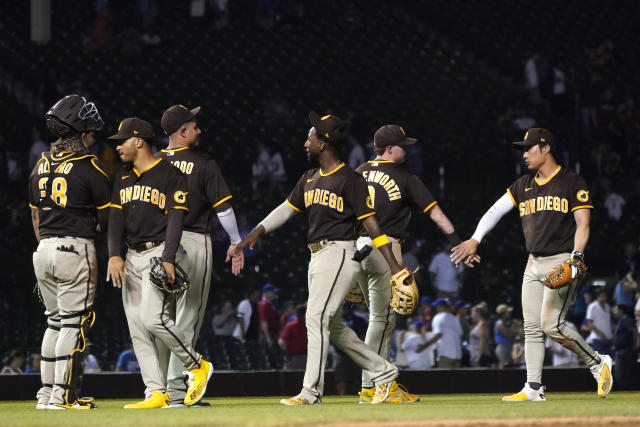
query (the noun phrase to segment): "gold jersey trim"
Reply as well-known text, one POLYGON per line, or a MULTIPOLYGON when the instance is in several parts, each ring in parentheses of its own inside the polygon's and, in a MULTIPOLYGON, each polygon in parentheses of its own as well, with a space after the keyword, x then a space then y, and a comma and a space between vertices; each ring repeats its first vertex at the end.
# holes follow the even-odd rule
POLYGON ((514 206, 518 207, 517 203, 516 203, 515 199, 512 194, 510 190, 510 189, 507 188, 507 193, 512 201, 514 205, 514 206))
POLYGON ((140 172, 139 173, 134 166, 133 171, 139 178, 143 173, 144 173, 149 170, 156 166, 158 163, 162 161, 161 157, 160 159, 157 159, 156 162, 155 162, 140 172))
POLYGON ((369 160, 368 163, 395 163, 395 162, 391 160, 387 160, 381 159, 383 160, 369 160))
POLYGON ((319 172, 321 176, 326 176, 330 175, 334 173, 340 169, 345 166, 345 163, 341 163, 341 164, 331 171, 324 174, 321 168, 319 168, 319 172))
POLYGON ((577 206, 571 209, 571 212, 574 212, 575 210, 584 209, 592 209, 595 207, 591 205, 579 205, 581 206, 577 206))
POLYGON ((31 209, 33 209, 37 210, 38 208, 38 207, 31 204, 31 203, 27 204, 29 205, 31 209))
POLYGON ((301 209, 300 209, 295 206, 287 199, 285 199, 285 201, 291 208, 297 212, 302 212, 301 209))
POLYGON ((189 209, 185 206, 174 206, 168 209, 179 209, 184 210, 188 212, 189 212, 189 209))
POLYGON ((538 181, 539 172, 537 173, 536 174, 534 178, 535 182, 540 186, 542 186, 546 184, 550 181, 558 174, 562 167, 560 166, 558 166, 558 167, 548 179, 542 183, 538 181))
POLYGON ((191 148, 189 147, 178 147, 176 148, 172 148, 162 149, 161 152, 166 152, 164 153, 171 152, 175 152, 185 150, 191 148))
POLYGON ((361 220, 373 215, 377 212, 374 211, 360 216, 358 218, 357 216, 357 220, 361 220))
POLYGON ((426 207, 423 211, 423 213, 427 213, 430 209, 438 203, 439 202, 435 201, 433 202, 426 207))
POLYGON ((213 209, 214 208, 218 206, 228 200, 232 198, 232 195, 230 195, 224 198, 212 205, 213 209))
POLYGON ((95 162, 96 159, 97 161, 97 158, 93 158, 91 161, 92 165, 108 179, 109 178, 107 174, 99 167, 97 165, 95 162))
POLYGON ((122 209, 122 206, 117 204, 111 203, 110 202, 110 207, 121 209, 122 209))
POLYGON ((111 203, 107 203, 107 204, 100 206, 98 206, 95 208, 99 210, 107 208, 111 206, 111 203))

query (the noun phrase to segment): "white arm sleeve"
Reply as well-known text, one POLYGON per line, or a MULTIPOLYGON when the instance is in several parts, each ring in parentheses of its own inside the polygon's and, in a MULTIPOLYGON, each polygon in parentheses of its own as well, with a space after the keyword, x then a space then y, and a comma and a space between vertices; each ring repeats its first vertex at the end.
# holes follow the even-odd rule
POLYGON ((472 237, 471 238, 479 242, 481 242, 485 235, 494 228, 494 227, 505 214, 515 207, 514 203, 508 193, 505 193, 483 216, 479 222, 477 227, 472 237))
POLYGON ((287 221, 295 214, 297 213, 290 205, 284 202, 274 209, 266 218, 261 221, 258 225, 262 225, 265 229, 265 234, 267 234, 283 225, 287 221))
POLYGON ((237 244, 242 240, 239 233, 236 219, 233 208, 230 208, 222 212, 217 213, 217 216, 223 228, 229 237, 231 244, 237 244))

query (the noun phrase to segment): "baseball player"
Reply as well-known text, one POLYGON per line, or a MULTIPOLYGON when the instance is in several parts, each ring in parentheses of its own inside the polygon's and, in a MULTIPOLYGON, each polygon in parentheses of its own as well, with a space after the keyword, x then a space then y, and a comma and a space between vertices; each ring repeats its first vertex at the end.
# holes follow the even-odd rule
POLYGON ((147 122, 136 117, 123 119, 116 134, 108 138, 118 141, 117 150, 123 162, 127 163, 115 176, 109 223, 109 257, 107 281, 112 280, 115 287, 123 287, 122 294, 124 308, 135 352, 148 393, 148 398, 141 402, 124 405, 129 409, 159 408, 171 405, 167 393, 166 362, 161 364, 159 350, 160 343, 169 348, 180 360, 189 378, 189 386, 183 403, 189 406, 198 402, 204 394, 213 369, 194 349, 182 330, 171 318, 175 297, 156 288, 150 281, 150 261, 152 257, 160 257, 170 283, 175 279, 175 263, 183 264, 183 251, 180 245, 184 216, 187 211, 187 186, 184 174, 168 162, 154 157, 147 141, 153 134, 152 126, 147 122), (124 238, 127 244, 126 263, 121 254, 121 242, 124 238))
POLYGON ((45 115, 47 128, 59 138, 51 144, 51 151, 43 154, 31 173, 29 183, 29 203, 35 236, 39 243, 33 259, 37 285, 46 309, 47 325, 42 344, 41 371, 42 387, 38 392, 36 409, 90 409, 95 407, 91 399, 80 399, 81 376, 87 335, 94 322, 93 302, 97 283, 97 261, 94 243, 97 225, 105 229, 110 190, 107 176, 99 160, 89 153, 86 143, 104 124, 95 105, 76 95, 69 95, 58 101, 45 115))
MULTIPOLYGON (((201 132, 195 117, 200 111, 200 106, 190 110, 182 105, 175 105, 164 111, 160 124, 169 137, 169 146, 156 155, 171 163, 186 175, 188 193, 187 204, 190 213, 185 217, 181 243, 186 255, 182 265, 191 280, 191 288, 178 296, 175 321, 184 331, 185 339, 195 347, 204 316, 209 292, 213 265, 211 235, 212 228, 211 213, 215 211, 219 221, 229 237, 231 242, 226 261, 232 260, 232 273, 238 276, 244 265, 243 251, 233 258, 232 252, 241 239, 238 229, 234 212, 230 202, 231 194, 216 162, 208 156, 193 149, 199 145, 199 136, 201 132)), ((177 357, 172 353, 169 364, 167 389, 173 408, 182 407, 186 391, 183 372, 185 368, 177 357)))
MULTIPOLYGON (((412 206, 416 206, 421 212, 430 216, 452 244, 459 244, 461 240, 455 231, 453 226, 421 179, 409 172, 402 164, 405 159, 407 146, 416 143, 416 139, 407 137, 403 128, 398 125, 386 125, 379 128, 374 135, 374 148, 376 158, 359 166, 356 171, 363 175, 368 185, 369 193, 381 231, 390 237, 392 251, 399 263, 402 259, 401 246, 400 241, 406 237, 406 229, 410 220, 412 206)), ((395 313, 390 307, 391 293, 390 281, 391 272, 387 263, 378 249, 373 248, 371 239, 361 227, 356 249, 372 252, 361 261, 361 273, 358 277, 358 282, 369 310, 369 322, 365 342, 382 357, 389 360, 390 341, 396 318, 395 313)), ((362 379, 362 389, 360 393, 360 403, 371 403, 375 393, 375 388, 369 375, 363 370, 362 379)))
POLYGON ((345 141, 344 121, 333 115, 318 116, 314 111, 309 115, 312 126, 305 145, 309 159, 317 161, 319 166, 304 173, 285 202, 275 209, 235 248, 237 252, 245 246, 253 248, 261 236, 278 228, 296 213, 307 210, 309 226, 308 238, 311 255, 308 274, 308 297, 306 319, 308 342, 307 360, 302 392, 292 398, 282 399, 280 403, 286 405, 312 405, 321 403, 324 383, 324 376, 329 340, 337 346, 368 374, 376 388, 373 404, 398 401, 409 402, 418 400, 398 386, 395 380, 399 370, 379 355, 357 337, 353 331, 343 324, 341 316, 342 303, 359 270, 359 263, 352 259, 356 250, 356 225, 359 221, 367 231, 394 273, 402 269, 393 255, 389 238, 380 232, 364 179, 340 160, 338 150, 345 141))
POLYGON ((470 262, 469 257, 474 256, 482 239, 506 213, 515 207, 519 213, 529 255, 522 282, 522 301, 524 322, 527 381, 520 392, 503 397, 503 401, 546 401, 545 389, 542 385, 542 368, 545 350, 544 341, 545 334, 577 354, 590 369, 598 384, 598 395, 605 398, 610 391, 613 383, 611 372, 612 360, 610 356, 598 354, 584 340, 580 334, 566 326, 565 317, 579 284, 577 279, 563 288, 551 289, 543 285, 544 278, 551 270, 569 257, 583 261, 584 252, 589 236, 590 211, 593 207, 589 191, 582 177, 563 169, 557 162, 554 153, 554 137, 547 129, 533 128, 526 133, 523 141, 513 143, 516 148, 522 150, 525 163, 535 173, 522 176, 509 187, 506 192, 482 217, 473 236, 468 240, 453 248, 451 257, 454 262, 470 262))

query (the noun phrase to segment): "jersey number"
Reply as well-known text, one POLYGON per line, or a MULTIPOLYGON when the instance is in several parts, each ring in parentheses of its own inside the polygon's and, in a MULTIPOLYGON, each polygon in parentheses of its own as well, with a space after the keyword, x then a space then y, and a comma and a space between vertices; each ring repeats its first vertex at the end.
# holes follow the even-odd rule
MULTIPOLYGON (((67 197, 66 193, 67 189, 67 184, 65 178, 61 177, 57 177, 52 181, 51 197, 54 202, 61 207, 65 207, 67 202, 67 197)), ((39 181, 39 186, 41 199, 46 197, 46 185, 49 178, 41 178, 39 181)))
POLYGON ((191 174, 194 166, 194 162, 176 161, 172 161, 173 165, 179 169, 182 173, 189 175, 191 174))
POLYGON ((367 200, 367 205, 370 209, 374 209, 375 203, 375 190, 373 186, 368 186, 369 196, 369 197, 367 200))

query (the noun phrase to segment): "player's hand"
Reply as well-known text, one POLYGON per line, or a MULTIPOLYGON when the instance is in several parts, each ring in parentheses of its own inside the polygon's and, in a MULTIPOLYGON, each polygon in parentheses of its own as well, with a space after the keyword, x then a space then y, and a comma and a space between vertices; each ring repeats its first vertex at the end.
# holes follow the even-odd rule
POLYGON ((173 284, 175 279, 175 268, 173 263, 163 261, 162 263, 164 268, 167 275, 167 280, 169 283, 173 284))
POLYGON ((261 236, 265 233, 265 229, 263 225, 259 225, 251 231, 241 242, 237 244, 234 252, 232 256, 239 255, 240 251, 245 247, 249 247, 250 250, 253 250, 255 246, 258 242, 261 236))
POLYGON ((239 275, 244 266, 244 253, 242 250, 236 251, 237 244, 231 244, 228 249, 226 258, 224 262, 229 262, 231 259, 232 265, 232 272, 235 276, 239 275))
POLYGON ((479 242, 473 239, 469 239, 452 248, 450 256, 451 261, 455 263, 456 267, 462 262, 469 267, 474 268, 474 262, 480 262, 481 259, 476 253, 479 242))
POLYGON ((122 257, 118 256, 113 256, 109 258, 108 264, 108 268, 107 272, 106 281, 111 281, 114 287, 120 288, 124 285, 126 276, 126 272, 125 263, 122 257))

